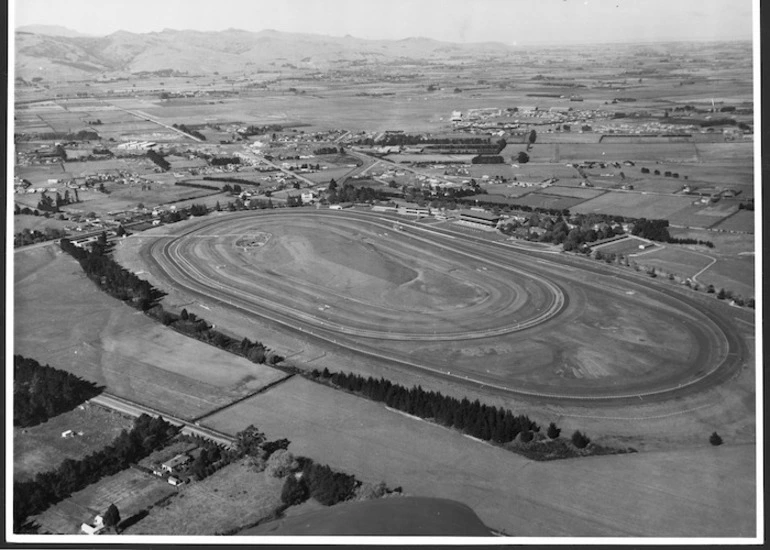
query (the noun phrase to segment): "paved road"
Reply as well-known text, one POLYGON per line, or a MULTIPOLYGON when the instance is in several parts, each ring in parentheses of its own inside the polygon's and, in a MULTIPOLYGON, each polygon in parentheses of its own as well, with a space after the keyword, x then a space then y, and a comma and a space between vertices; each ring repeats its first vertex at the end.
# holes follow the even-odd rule
MULTIPOLYGON (((217 287, 218 282, 183 275, 192 265, 187 261, 177 263, 179 259, 161 255, 147 258, 154 264, 153 272, 167 273, 169 280, 197 298, 257 315, 308 338, 331 342, 364 355, 386 360, 410 369, 419 369, 429 372, 434 376, 477 387, 483 387, 486 391, 547 401, 576 400, 588 404, 614 404, 667 399, 704 390, 731 378, 742 368, 748 355, 748 349, 734 322, 734 317, 727 314, 723 304, 686 293, 664 283, 654 282, 648 278, 567 255, 555 255, 492 242, 472 235, 422 227, 421 232, 430 231, 432 245, 448 246, 487 261, 517 263, 548 278, 569 282, 583 277, 581 284, 590 284, 584 279, 613 277, 632 288, 655 293, 669 305, 691 317, 701 318, 702 322, 689 321, 697 343, 692 368, 686 372, 674 374, 665 387, 641 387, 631 392, 596 394, 590 391, 579 394, 563 394, 509 387, 474 378, 463 373, 453 373, 396 358, 386 352, 365 348, 350 340, 343 340, 346 331, 318 330, 299 319, 286 316, 280 311, 243 300, 225 288, 217 287)), ((370 213, 350 211, 340 212, 325 211, 277 212, 265 211, 255 215, 280 216, 289 223, 290 216, 334 216, 373 223, 383 219, 370 213)), ((202 224, 224 223, 237 217, 254 216, 254 213, 244 213, 202 224)), ((418 238, 415 230, 418 226, 400 219, 412 238, 418 238)))

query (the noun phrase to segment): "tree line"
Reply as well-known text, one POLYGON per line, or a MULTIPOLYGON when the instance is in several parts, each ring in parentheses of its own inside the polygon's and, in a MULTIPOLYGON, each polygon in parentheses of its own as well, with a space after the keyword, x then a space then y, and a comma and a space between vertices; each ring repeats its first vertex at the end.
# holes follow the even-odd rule
POLYGON ((40 365, 36 360, 18 355, 14 355, 13 394, 13 426, 30 427, 46 421, 50 418, 73 409, 78 405, 100 393, 101 389, 94 384, 70 373, 47 365, 40 365))
POLYGON ((224 166, 232 164, 240 164, 241 162, 240 157, 235 156, 231 157, 213 157, 209 159, 209 163, 213 166, 224 166))
POLYGON ((334 186, 330 183, 327 195, 327 199, 330 204, 335 204, 347 202, 353 202, 360 203, 365 202, 370 203, 374 201, 386 200, 390 199, 390 195, 382 190, 364 186, 356 187, 352 184, 346 183, 340 188, 338 188, 335 181, 334 186))
POLYGON ((274 365, 282 361, 283 357, 270 351, 265 345, 258 341, 253 342, 247 337, 239 340, 213 328, 207 321, 183 309, 179 315, 164 309, 162 305, 156 304, 147 310, 148 315, 179 332, 208 344, 243 357, 255 363, 267 363, 274 365))
POLYGON ((87 276, 100 288, 112 296, 138 309, 146 312, 163 295, 149 283, 121 266, 108 253, 108 245, 106 235, 104 231, 90 250, 76 246, 68 239, 61 239, 60 244, 61 249, 76 259, 87 276))
POLYGON ((206 137, 196 129, 189 127, 184 124, 173 124, 172 126, 182 132, 195 137, 204 141, 206 141, 206 137))
POLYGON ((87 456, 80 460, 66 459, 55 470, 38 473, 33 480, 25 481, 15 481, 13 492, 13 513, 14 533, 31 527, 27 524, 28 517, 40 513, 52 505, 67 498, 73 493, 80 490, 104 477, 118 473, 152 452, 162 447, 178 432, 178 428, 161 418, 143 414, 136 419, 130 432, 124 430, 108 446, 87 456))
POLYGON ((501 444, 513 441, 522 432, 539 432, 541 427, 524 415, 515 416, 511 411, 483 404, 478 399, 472 402, 466 398, 459 400, 450 396, 445 396, 438 392, 424 390, 419 386, 408 388, 391 382, 383 378, 378 379, 340 372, 332 373, 325 368, 322 372, 314 369, 310 375, 314 380, 323 382, 385 404, 390 407, 444 426, 457 429, 476 438, 501 444))
POLYGON ((147 159, 148 158, 164 171, 168 171, 171 167, 170 163, 162 156, 157 152, 151 149, 146 152, 147 159))

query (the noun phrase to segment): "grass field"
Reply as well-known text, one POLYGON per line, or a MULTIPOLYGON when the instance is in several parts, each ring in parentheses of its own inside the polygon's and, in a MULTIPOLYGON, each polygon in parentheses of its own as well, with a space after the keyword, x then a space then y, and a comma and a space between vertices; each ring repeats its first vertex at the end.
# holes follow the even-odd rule
POLYGON ((678 211, 671 214, 668 219, 672 224, 693 227, 708 228, 717 225, 722 220, 730 216, 738 211, 738 205, 733 201, 722 200, 717 203, 706 205, 700 204, 696 205, 692 204, 678 211))
POLYGON ((176 493, 177 489, 162 479, 147 473, 130 468, 119 473, 101 480, 75 493, 69 498, 48 509, 33 519, 40 525, 40 532, 56 534, 79 534, 82 522, 92 522, 95 515, 105 512, 111 504, 115 504, 120 512, 121 519, 125 520, 138 513, 145 510, 176 493))
POLYGON ((727 218, 715 225, 714 228, 723 231, 730 231, 750 233, 753 234, 755 231, 755 213, 751 211, 742 210, 736 212, 727 218))
POLYGON ((98 290, 82 273, 75 261, 51 246, 15 253, 15 314, 14 351, 52 365, 107 387, 114 394, 166 411, 173 411, 184 417, 195 417, 254 391, 285 376, 282 372, 251 362, 174 332, 98 290))
POLYGON ((542 195, 558 196, 579 198, 580 199, 586 200, 598 197, 604 193, 604 191, 595 189, 574 187, 550 186, 542 190, 537 191, 537 194, 542 195))
POLYGON ((626 216, 636 218, 648 218, 653 219, 662 218, 667 219, 672 214, 692 204, 693 199, 688 197, 676 197, 657 195, 648 195, 624 192, 609 192, 601 196, 581 203, 570 209, 578 213, 602 213, 626 216))
POLYGON ((13 428, 13 466, 14 480, 29 479, 38 473, 55 469, 66 458, 77 460, 106 446, 124 429, 130 429, 133 424, 132 420, 121 415, 98 406, 85 404, 75 409, 52 418, 46 422, 30 428, 13 428), (69 438, 62 438, 61 434, 68 430, 84 434, 69 438))
POLYGON ((292 453, 307 455, 367 480, 383 480, 391 486, 402 486, 408 495, 453 498, 471 506, 486 525, 519 536, 725 536, 750 535, 754 527, 753 447, 745 446, 705 447, 662 453, 644 453, 538 464, 503 450, 470 440, 460 434, 389 410, 380 405, 297 378, 207 419, 206 424, 232 434, 253 422, 271 438, 286 437, 292 441, 292 453))
MULTIPOLYGON (((630 235, 626 238, 593 247, 594 250, 599 251, 603 254, 622 254, 623 256, 637 254, 642 250, 638 246, 649 244, 647 240, 641 239, 630 235)), ((653 245, 653 247, 657 247, 661 245, 653 245)))
POLYGON ((698 252, 690 250, 680 245, 666 245, 666 246, 642 255, 636 257, 635 260, 647 267, 654 267, 667 273, 671 273, 687 278, 691 277, 712 263, 711 259, 706 251, 702 252, 698 252))
POLYGON ((568 196, 549 195, 547 190, 532 192, 524 197, 517 199, 518 204, 539 208, 545 208, 561 210, 562 209, 570 209, 586 200, 585 198, 580 198, 568 196))
POLYGON ((160 506, 152 509, 149 515, 125 531, 125 535, 153 535, 198 536, 213 535, 252 525, 259 520, 269 516, 281 505, 280 494, 284 480, 271 477, 266 472, 258 473, 251 470, 243 460, 229 465, 200 482, 196 482, 180 487, 178 494, 160 506))

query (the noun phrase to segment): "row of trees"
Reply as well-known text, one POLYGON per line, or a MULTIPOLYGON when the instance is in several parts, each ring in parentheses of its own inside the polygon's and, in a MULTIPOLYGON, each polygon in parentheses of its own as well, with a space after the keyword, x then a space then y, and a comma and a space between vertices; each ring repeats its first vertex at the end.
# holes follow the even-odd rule
POLYGON ((71 410, 81 403, 99 394, 101 389, 94 384, 68 372, 45 365, 40 365, 36 360, 14 354, 13 397, 13 426, 28 427, 41 423, 56 415, 71 410))
POLYGON ((471 164, 503 164, 504 160, 502 156, 498 155, 491 155, 479 154, 481 155, 474 156, 471 160, 471 164))
POLYGON ((476 400, 472 402, 465 398, 461 400, 436 392, 423 390, 420 386, 408 388, 391 382, 383 378, 378 379, 340 372, 332 374, 325 368, 323 371, 313 370, 310 376, 315 380, 330 383, 335 386, 363 396, 409 414, 433 421, 444 426, 455 428, 473 437, 502 444, 512 441, 522 432, 540 432, 540 427, 526 416, 522 415, 515 416, 510 410, 485 405, 476 400))
POLYGON ((146 152, 147 159, 148 158, 164 171, 168 171, 171 167, 170 163, 162 156, 157 152, 151 149, 146 152))
POLYGON ((249 338, 237 339, 215 329, 204 319, 200 318, 184 309, 179 315, 165 310, 159 303, 147 310, 147 314, 168 326, 186 335, 224 350, 246 358, 255 363, 263 363, 276 364, 283 360, 281 356, 270 351, 265 345, 258 341, 252 342, 249 338))
POLYGON ((240 164, 241 162, 240 157, 235 156, 231 157, 212 157, 209 161, 210 165, 215 166, 224 166, 232 164, 240 164))
POLYGON ((184 124, 173 124, 172 126, 177 129, 187 134, 195 137, 204 141, 206 140, 206 137, 201 133, 195 129, 187 126, 184 124))
POLYGON ((60 244, 61 249, 72 256, 77 260, 88 277, 98 286, 110 295, 139 309, 146 312, 163 295, 149 283, 121 266, 108 255, 108 247, 106 233, 103 232, 98 240, 90 250, 76 246, 68 238, 61 239, 60 244))
POLYGON ((391 196, 381 190, 363 186, 357 187, 346 182, 341 188, 329 186, 329 190, 327 194, 327 200, 330 204, 334 204, 348 202, 354 202, 358 203, 365 202, 370 203, 374 201, 388 200, 391 196))
POLYGON ((24 530, 28 518, 43 511, 50 506, 68 497, 73 493, 102 478, 119 472, 163 446, 177 433, 179 429, 159 417, 153 417, 143 414, 135 420, 134 425, 130 432, 123 430, 110 445, 79 460, 67 459, 55 470, 37 474, 33 480, 14 482, 13 497, 13 511, 14 533, 24 530))
POLYGON ((203 179, 207 181, 212 181, 225 182, 226 184, 222 189, 223 191, 238 194, 242 191, 240 185, 260 186, 259 182, 241 179, 240 178, 216 176, 204 176, 203 179), (231 183, 236 185, 233 186, 227 185, 231 183))
POLYGON ((54 213, 60 212, 60 207, 68 205, 80 201, 76 190, 74 201, 70 195, 69 190, 65 190, 63 197, 60 192, 56 192, 55 199, 50 197, 46 192, 43 192, 36 208, 41 211, 53 212, 54 213))

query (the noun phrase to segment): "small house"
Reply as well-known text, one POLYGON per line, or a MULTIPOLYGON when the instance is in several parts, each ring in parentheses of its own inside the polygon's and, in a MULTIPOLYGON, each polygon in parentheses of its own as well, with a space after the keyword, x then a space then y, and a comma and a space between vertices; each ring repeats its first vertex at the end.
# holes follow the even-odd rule
POLYGON ((67 430, 63 432, 62 431, 61 437, 66 439, 74 437, 75 433, 74 434, 73 430, 67 430))
POLYGON ((191 457, 186 454, 179 454, 174 457, 168 461, 163 463, 161 466, 164 471, 171 473, 173 473, 175 469, 185 465, 191 461, 191 457))
POLYGON ((84 522, 81 526, 81 531, 86 534, 93 535, 97 535, 107 527, 104 524, 102 515, 97 515, 94 519, 93 525, 84 522))

